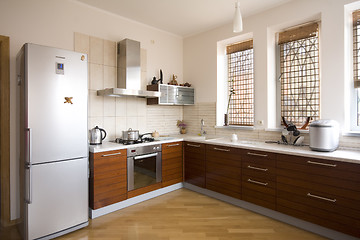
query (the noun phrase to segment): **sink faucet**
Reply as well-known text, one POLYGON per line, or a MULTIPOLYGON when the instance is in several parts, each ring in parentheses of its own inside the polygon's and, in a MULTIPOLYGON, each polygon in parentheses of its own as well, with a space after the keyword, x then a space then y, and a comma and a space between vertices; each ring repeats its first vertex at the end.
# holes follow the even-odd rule
POLYGON ((204 121, 205 120, 201 119, 201 128, 200 135, 203 136, 207 133, 205 132, 207 131, 203 130, 204 125, 204 121))

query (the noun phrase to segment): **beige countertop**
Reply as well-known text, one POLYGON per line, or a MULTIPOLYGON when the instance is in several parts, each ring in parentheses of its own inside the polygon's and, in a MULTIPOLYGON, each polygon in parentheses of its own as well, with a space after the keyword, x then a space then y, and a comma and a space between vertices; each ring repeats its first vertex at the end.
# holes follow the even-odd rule
MULTIPOLYGON (((168 137, 159 137, 156 142, 137 144, 136 146, 140 146, 156 144, 160 144, 179 141, 189 141, 222 146, 243 148, 251 150, 265 151, 270 152, 277 153, 294 155, 298 156, 311 157, 323 159, 354 163, 360 164, 360 149, 341 149, 331 152, 321 152, 313 151, 307 146, 299 146, 287 145, 272 143, 267 143, 253 140, 249 141, 240 139, 234 142, 230 141, 230 136, 200 136, 183 134, 185 135, 172 135, 168 137)), ((115 150, 124 149, 135 146, 134 145, 124 145, 111 142, 103 142, 103 145, 90 145, 89 151, 93 153, 115 150)))

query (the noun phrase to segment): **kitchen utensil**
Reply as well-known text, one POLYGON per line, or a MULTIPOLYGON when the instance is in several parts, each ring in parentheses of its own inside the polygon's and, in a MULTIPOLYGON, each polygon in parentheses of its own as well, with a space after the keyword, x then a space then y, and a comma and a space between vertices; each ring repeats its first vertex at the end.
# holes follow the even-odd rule
POLYGON ((126 131, 122 131, 122 139, 126 141, 135 141, 139 139, 139 130, 132 130, 132 128, 130 128, 126 131))
POLYGON ((288 142, 285 136, 283 135, 281 135, 282 141, 286 144, 288 144, 288 142))
POLYGON ((90 144, 93 145, 98 145, 102 144, 102 140, 104 140, 105 139, 107 134, 105 130, 96 126, 96 127, 90 130, 90 144))

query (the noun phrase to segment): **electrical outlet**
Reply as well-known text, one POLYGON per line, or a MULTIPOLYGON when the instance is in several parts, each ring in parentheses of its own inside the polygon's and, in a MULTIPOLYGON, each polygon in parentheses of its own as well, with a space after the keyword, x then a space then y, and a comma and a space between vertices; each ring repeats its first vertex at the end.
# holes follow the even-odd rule
POLYGON ((264 124, 264 120, 259 120, 257 121, 258 125, 263 126, 264 124))

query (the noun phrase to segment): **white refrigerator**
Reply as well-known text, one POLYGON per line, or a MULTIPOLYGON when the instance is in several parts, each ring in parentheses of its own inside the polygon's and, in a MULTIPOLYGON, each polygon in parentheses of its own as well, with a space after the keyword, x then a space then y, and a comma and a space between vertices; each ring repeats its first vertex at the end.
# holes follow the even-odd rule
POLYGON ((88 225, 88 137, 87 133, 88 63, 86 54, 26 43, 17 56, 17 73, 20 96, 19 102, 20 110, 20 167, 22 232, 24 239, 50 239, 78 229, 88 225))

